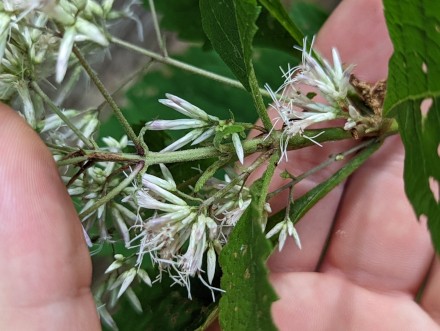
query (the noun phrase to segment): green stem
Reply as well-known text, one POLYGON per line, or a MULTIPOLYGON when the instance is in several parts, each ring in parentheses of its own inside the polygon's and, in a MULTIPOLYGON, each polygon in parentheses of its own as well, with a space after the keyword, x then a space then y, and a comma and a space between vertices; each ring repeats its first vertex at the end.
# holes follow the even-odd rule
MULTIPOLYGON (((115 37, 112 37, 111 42, 149 57, 161 63, 167 64, 186 71, 214 80, 229 86, 235 87, 244 90, 246 89, 243 86, 239 81, 225 77, 197 67, 188 64, 154 52, 148 50, 125 41, 115 37)), ((266 90, 262 88, 258 88, 260 93, 266 97, 270 97, 270 94, 266 90)))
POLYGON ((155 8, 154 0, 149 0, 149 4, 151 11, 152 18, 157 40, 160 48, 162 51, 165 57, 169 56, 168 55, 163 39, 161 34, 158 20, 157 15, 155 8))
POLYGON ((76 46, 74 46, 73 51, 79 62, 85 70, 107 102, 113 111, 116 117, 122 125, 130 140, 132 140, 135 145, 137 151, 139 155, 144 155, 144 151, 139 142, 137 137, 132 128, 122 113, 119 107, 116 103, 113 98, 87 61, 76 46))
POLYGON ((83 135, 80 129, 78 129, 62 111, 58 107, 45 93, 34 80, 31 84, 32 88, 43 100, 52 110, 77 136, 87 147, 92 149, 97 148, 96 144, 83 135))
MULTIPOLYGON (((147 166, 163 163, 171 163, 193 161, 224 156, 225 157, 231 156, 236 158, 235 149, 232 143, 222 145, 222 152, 214 147, 203 147, 179 151, 165 152, 147 152, 145 156, 140 156, 136 154, 131 154, 113 153, 91 150, 83 150, 84 155, 57 161, 58 166, 62 166, 79 163, 88 160, 101 161, 106 162, 110 161, 115 162, 123 162, 144 161, 147 166)), ((307 137, 313 137, 320 133, 322 133, 313 140, 320 143, 349 139, 353 139, 349 132, 339 128, 328 128, 326 129, 306 130, 302 136, 298 135, 290 138, 288 145, 290 150, 299 149, 316 144, 307 137)), ((274 131, 269 137, 265 138, 260 137, 245 141, 242 143, 245 154, 248 155, 258 151, 263 152, 277 147, 282 136, 282 132, 274 131)))
POLYGON ((267 111, 266 105, 264 103, 262 96, 254 70, 253 71, 253 67, 250 73, 249 82, 251 90, 252 97, 259 117, 261 120, 264 127, 269 132, 272 128, 272 123, 267 111))
POLYGON ((129 163, 143 161, 145 158, 136 154, 115 153, 98 151, 89 151, 85 150, 87 151, 83 151, 87 155, 78 156, 60 160, 57 163, 58 166, 64 166, 68 165, 77 164, 86 161, 113 162, 131 162, 129 163))
POLYGON ((117 186, 111 190, 108 194, 96 201, 96 203, 88 209, 83 212, 79 215, 80 220, 81 219, 97 210, 100 207, 110 201, 115 197, 125 188, 129 185, 131 184, 131 183, 144 166, 143 162, 141 162, 137 164, 137 165, 130 175, 126 178, 117 186))
MULTIPOLYGON (((277 163, 279 159, 279 151, 276 151, 269 159, 267 167, 264 172, 263 176, 261 180, 261 188, 258 193, 257 210, 259 211, 263 211, 265 207, 266 202, 268 201, 267 196, 268 196, 269 186, 271 182, 276 169, 277 163)), ((263 224, 264 227, 267 224, 263 224)))

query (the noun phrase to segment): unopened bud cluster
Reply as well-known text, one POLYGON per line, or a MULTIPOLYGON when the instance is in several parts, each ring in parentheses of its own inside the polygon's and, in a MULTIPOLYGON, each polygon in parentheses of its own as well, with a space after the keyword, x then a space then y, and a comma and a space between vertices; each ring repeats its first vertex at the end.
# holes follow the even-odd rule
POLYGON ((47 85, 47 81, 54 75, 56 83, 61 83, 65 77, 68 68, 77 65, 72 54, 73 47, 76 42, 79 47, 95 45, 87 48, 88 52, 107 47, 109 43, 109 35, 107 31, 107 25, 111 20, 124 16, 124 11, 113 11, 113 0, 78 0, 74 1, 60 0, 35 0, 31 1, 17 0, 5 0, 0 3, 0 100, 13 105, 25 118, 33 128, 40 128, 44 125, 40 122, 49 116, 41 96, 33 89, 33 84, 47 85))

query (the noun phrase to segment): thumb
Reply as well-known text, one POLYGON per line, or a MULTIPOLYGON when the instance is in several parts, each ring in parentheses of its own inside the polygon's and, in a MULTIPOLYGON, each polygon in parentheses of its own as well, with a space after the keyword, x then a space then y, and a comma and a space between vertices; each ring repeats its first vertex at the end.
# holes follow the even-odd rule
POLYGON ((5 106, 0 104, 0 216, 0 260, 2 265, 0 271, 0 330, 100 330, 99 322, 90 289, 91 273, 91 261, 83 237, 81 226, 71 201, 59 176, 51 155, 36 133, 22 120, 18 114, 5 106))

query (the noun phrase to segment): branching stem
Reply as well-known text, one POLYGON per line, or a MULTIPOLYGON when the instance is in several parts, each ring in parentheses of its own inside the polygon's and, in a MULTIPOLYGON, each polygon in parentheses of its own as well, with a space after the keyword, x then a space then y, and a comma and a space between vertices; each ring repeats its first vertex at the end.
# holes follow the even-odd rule
POLYGON ((131 173, 122 181, 106 195, 98 200, 89 208, 80 214, 79 217, 81 219, 94 212, 100 207, 110 201, 115 197, 125 188, 131 183, 144 166, 144 162, 139 162, 131 173))

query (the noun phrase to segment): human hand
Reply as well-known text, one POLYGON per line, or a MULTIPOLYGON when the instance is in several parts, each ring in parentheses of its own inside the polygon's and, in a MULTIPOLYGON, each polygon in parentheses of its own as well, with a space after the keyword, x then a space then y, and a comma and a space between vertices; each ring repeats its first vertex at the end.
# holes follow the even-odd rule
POLYGON ((0 282, 0 330, 5 331, 53 330, 92 331, 101 329, 95 305, 90 291, 91 273, 91 262, 79 220, 70 198, 60 178, 52 156, 38 136, 17 113, 0 104, 0 156, 0 259, 1 263, 0 282))
MULTIPOLYGON (((298 249, 290 237, 280 253, 276 253, 269 259, 270 278, 281 300, 274 303, 272 310, 274 321, 280 330, 366 330, 440 330, 440 266, 438 259, 433 263, 434 254, 425 222, 418 222, 404 192, 402 175, 403 171, 403 148, 398 136, 387 140, 378 152, 357 171, 344 186, 338 187, 312 209, 301 221, 297 227, 302 243, 302 250, 298 249), (420 300, 415 301, 418 291, 423 285, 429 272, 430 274, 420 300), (328 237, 330 242, 321 258, 328 237)), ((375 82, 386 77, 388 60, 392 52, 392 46, 386 29, 381 0, 347 0, 342 2, 325 25, 316 40, 315 47, 328 59, 332 47, 337 47, 345 64, 357 64, 354 74, 364 81, 375 82)), ((285 170, 296 175, 320 163, 330 154, 343 151, 350 147, 346 143, 325 144, 324 148, 314 147, 289 153, 289 163, 280 165, 278 172, 285 170)), ((335 171, 336 165, 328 171, 307 179, 295 188, 298 194, 304 193, 335 171)), ((287 196, 282 196, 271 202, 273 207, 277 211, 286 204, 287 196)), ((281 178, 275 174, 272 190, 284 184, 281 178)))

